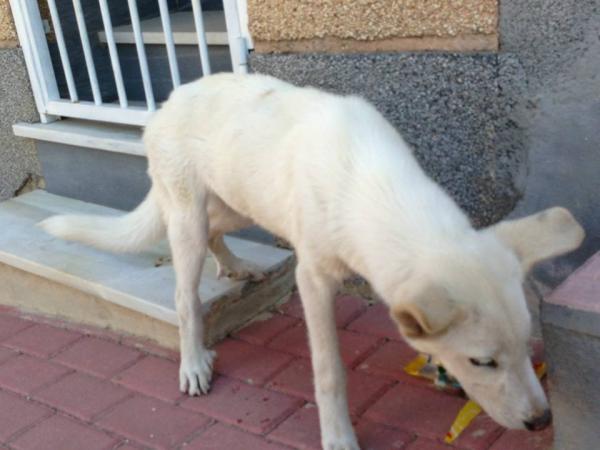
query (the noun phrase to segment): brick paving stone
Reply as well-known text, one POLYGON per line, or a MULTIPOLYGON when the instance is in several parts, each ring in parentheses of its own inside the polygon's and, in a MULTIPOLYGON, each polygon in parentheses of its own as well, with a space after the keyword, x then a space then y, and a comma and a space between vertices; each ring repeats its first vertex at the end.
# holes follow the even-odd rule
POLYGON ((248 385, 242 382, 224 377, 219 377, 213 383, 209 395, 184 399, 181 405, 185 408, 200 412, 206 415, 255 433, 263 433, 269 430, 302 405, 303 401, 280 393, 261 388, 248 385))
POLYGON ((5 313, 0 313, 0 342, 6 339, 11 337, 21 331, 33 325, 34 323, 30 321, 21 319, 5 313))
POLYGON ((304 315, 303 308, 299 294, 295 292, 286 303, 282 305, 280 309, 282 313, 300 319, 304 320, 304 315))
MULTIPOLYGON (((346 295, 336 297, 335 306, 336 324, 338 328, 343 328, 354 319, 367 309, 367 303, 362 299, 357 297, 346 295)), ((283 313, 296 318, 304 320, 304 314, 302 304, 299 296, 296 292, 291 298, 281 309, 283 313)))
POLYGON ((217 356, 215 371, 220 374, 243 381, 250 384, 258 385, 262 385, 277 372, 290 363, 293 358, 286 354, 232 339, 226 339, 216 346, 217 356))
POLYGON ((361 420, 355 427, 355 429, 361 450, 396 450, 405 449, 408 444, 414 440, 414 436, 410 433, 372 422, 361 420))
POLYGON ((176 407, 160 400, 147 397, 137 396, 119 404, 110 411, 96 420, 97 425, 105 429, 109 430, 153 448, 169 448, 180 444, 193 433, 204 427, 209 423, 209 419, 202 415, 176 407))
POLYGON ((280 425, 266 436, 270 439, 300 450, 321 450, 321 432, 319 428, 319 413, 315 404, 309 403, 297 411, 289 417, 280 425))
MULTIPOLYGON (((482 413, 476 417, 454 442, 454 445, 467 450, 488 450, 494 441, 495 442, 504 430, 485 413, 482 413)), ((505 449, 509 450, 513 449, 505 449)))
POLYGON ((404 367, 417 356, 416 352, 404 342, 400 341, 387 341, 357 366, 357 370, 380 376, 388 377, 396 380, 409 381, 415 381, 420 384, 430 382, 405 374, 404 367))
POLYGON ((252 323, 235 333, 234 337, 255 345, 265 345, 282 332, 291 327, 297 324, 300 321, 296 318, 281 314, 277 314, 267 320, 257 321, 252 323))
POLYGON ((54 360, 78 370, 102 377, 109 378, 141 357, 141 353, 133 349, 108 340, 92 337, 85 337, 54 357, 54 360))
POLYGON ((511 430, 504 432, 500 438, 492 445, 491 450, 548 450, 552 449, 553 437, 553 428, 548 428, 544 431, 534 433, 520 430, 511 430))
POLYGON ((173 403, 184 395, 179 390, 179 365, 175 362, 153 356, 146 356, 113 378, 114 381, 135 391, 173 403))
POLYGON ((336 324, 338 328, 343 328, 360 315, 367 309, 367 305, 366 301, 358 297, 357 297, 347 295, 337 296, 335 305, 336 319, 336 324))
POLYGON ((276 443, 270 442, 263 438, 220 423, 217 423, 194 439, 189 443, 184 446, 185 450, 285 450, 290 448, 276 443))
POLYGON ((49 386, 43 388, 33 394, 34 398, 53 407, 86 421, 90 421, 97 414, 131 395, 131 392, 120 386, 85 374, 77 373, 72 373, 49 386))
POLYGON ((52 414, 51 410, 38 404, 15 395, 0 391, 0 442, 7 442, 11 436, 29 426, 52 414))
MULTIPOLYGON (((297 359, 268 383, 267 387, 295 396, 302 398, 310 402, 314 402, 314 391, 312 370, 310 362, 305 359, 297 359)), ((350 412, 353 416, 359 414, 376 399, 391 385, 391 381, 350 370, 347 373, 348 399, 350 412)))
MULTIPOLYGON (((381 423, 401 429, 413 431, 422 436, 432 439, 443 439, 460 410, 464 404, 465 400, 449 394, 437 391, 432 388, 423 388, 408 384, 400 383, 389 391, 378 401, 365 412, 364 417, 375 422, 381 423)), ((502 429, 485 415, 480 415, 475 420, 461 435, 456 442, 457 446, 474 450, 487 449, 498 436, 502 429)))
POLYGON ((361 315, 346 327, 349 330, 368 334, 393 340, 400 340, 402 339, 396 326, 390 317, 388 307, 382 303, 378 303, 371 306, 361 315))
POLYGON ((23 354, 11 359, 0 366, 0 388, 4 388, 27 395, 41 386, 56 380, 69 372, 68 368, 27 355, 23 354))
POLYGON ((142 447, 133 446, 133 445, 126 440, 117 447, 116 446, 116 450, 142 450, 142 447))
POLYGON ((307 404, 306 406, 298 410, 270 433, 268 438, 301 450, 321 450, 318 411, 316 405, 312 404, 307 404))
POLYGON ((54 415, 21 435, 14 441, 9 444, 18 450, 107 450, 113 447, 117 440, 105 433, 62 416, 54 415))
POLYGON ((436 391, 432 388, 424 388, 400 383, 389 391, 365 412, 365 418, 394 427, 407 430, 413 430, 419 434, 435 439, 443 438, 460 409, 466 403, 462 399, 436 391))
POLYGON ((4 341, 4 345, 14 349, 28 353, 39 357, 46 358, 56 353, 68 345, 74 342, 83 336, 79 333, 43 324, 37 324, 16 334, 4 341))
MULTIPOLYGON (((340 344, 340 349, 344 363, 349 367, 352 367, 373 349, 379 342, 378 338, 371 336, 352 332, 344 330, 338 330, 338 336, 340 344)), ((310 352, 306 327, 302 325, 288 330, 281 334, 270 343, 269 347, 277 350, 306 358, 310 358, 310 352)))
POLYGON ((448 445, 441 442, 439 442, 425 438, 419 437, 417 440, 410 444, 408 446, 406 450, 446 450, 455 449, 458 447, 448 445))
POLYGON ((0 346, 0 364, 17 355, 18 353, 11 349, 4 347, 0 346))

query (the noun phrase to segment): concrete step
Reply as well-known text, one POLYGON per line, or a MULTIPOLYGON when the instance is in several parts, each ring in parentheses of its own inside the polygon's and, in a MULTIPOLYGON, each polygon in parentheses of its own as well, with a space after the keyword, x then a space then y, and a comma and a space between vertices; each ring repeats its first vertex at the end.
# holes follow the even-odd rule
POLYGON ((17 136, 31 138, 36 140, 70 145, 138 156, 145 156, 142 140, 142 129, 139 127, 76 119, 64 119, 45 124, 41 123, 17 123, 13 125, 13 133, 17 136))
MULTIPOLYGON (((174 41, 175 45, 197 45, 198 41, 192 11, 182 11, 180 12, 171 12, 170 18, 174 41)), ((207 44, 224 46, 228 45, 228 39, 224 11, 203 11, 203 18, 207 44)), ((166 44, 160 16, 159 17, 143 20, 140 23, 144 44, 166 44)), ((130 24, 116 27, 112 30, 116 44, 135 44, 133 29, 130 24)), ((98 35, 100 42, 106 42, 106 35, 104 31, 99 31, 98 35)))
MULTIPOLYGON (((0 294, 0 303, 77 322, 98 326, 152 340, 164 346, 177 349, 177 318, 173 299, 174 289, 174 273, 168 259, 168 245, 164 242, 142 253, 133 255, 120 255, 103 252, 86 246, 57 239, 45 233, 35 225, 46 217, 59 213, 118 214, 117 210, 51 194, 38 190, 7 201, 0 204, 0 284, 3 288, 0 294)), ((264 268, 269 274, 265 281, 258 283, 216 278, 216 263, 211 257, 207 258, 199 291, 206 312, 207 334, 208 342, 215 342, 247 322, 267 308, 287 298, 293 285, 293 257, 291 252, 254 242, 228 236, 227 242, 234 253, 264 268)))

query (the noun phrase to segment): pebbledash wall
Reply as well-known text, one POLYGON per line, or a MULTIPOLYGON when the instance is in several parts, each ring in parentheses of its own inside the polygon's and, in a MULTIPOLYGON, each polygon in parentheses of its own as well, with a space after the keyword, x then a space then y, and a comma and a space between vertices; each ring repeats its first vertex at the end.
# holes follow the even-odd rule
POLYGON ((22 53, 18 43, 8 0, 0 0, 0 201, 11 197, 24 190, 39 186, 41 182, 41 170, 33 141, 15 137, 12 131, 12 125, 19 121, 40 121, 36 110, 22 53))
POLYGON ((600 246, 600 25, 600 0, 453 0, 429 3, 420 0, 344 1, 248 0, 249 26, 256 47, 250 62, 254 71, 273 75, 300 85, 312 85, 343 94, 360 94, 373 102, 409 142, 428 173, 441 183, 479 226, 485 226, 507 217, 518 217, 555 204, 568 207, 586 227, 588 237, 580 251, 542 266, 536 272, 536 279, 551 287, 555 285, 600 246))

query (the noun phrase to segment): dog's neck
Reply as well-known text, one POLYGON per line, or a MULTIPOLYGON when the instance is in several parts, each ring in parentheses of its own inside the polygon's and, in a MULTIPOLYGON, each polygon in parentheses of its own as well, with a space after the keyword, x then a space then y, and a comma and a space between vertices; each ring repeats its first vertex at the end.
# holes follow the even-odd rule
MULTIPOLYGON (((379 202, 363 202, 365 214, 361 220, 349 220, 345 222, 346 233, 354 238, 346 240, 349 244, 343 248, 345 262, 353 270, 368 280, 376 292, 384 299, 391 298, 401 282, 408 279, 417 270, 423 270, 424 261, 434 261, 437 253, 453 253, 476 233, 466 216, 446 193, 423 174, 420 189, 407 190, 406 186, 395 185, 388 191, 402 194, 382 197, 379 202)), ((393 180, 388 180, 389 183, 406 184, 393 180)), ((432 266, 424 270, 436 270, 432 266)))

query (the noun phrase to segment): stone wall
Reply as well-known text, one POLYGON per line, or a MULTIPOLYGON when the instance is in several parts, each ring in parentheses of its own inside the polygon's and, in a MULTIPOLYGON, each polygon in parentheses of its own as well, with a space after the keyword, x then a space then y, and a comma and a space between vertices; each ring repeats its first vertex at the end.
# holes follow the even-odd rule
POLYGON ((41 171, 33 141, 14 137, 11 126, 17 121, 38 121, 39 117, 36 110, 21 49, 19 47, 8 0, 0 0, 0 173, 0 200, 7 199, 22 191, 39 186, 41 182, 41 171))
POLYGON ((249 26, 257 52, 309 51, 334 51, 339 52, 413 50, 447 50, 464 51, 496 49, 498 12, 497 0, 451 0, 440 2, 425 2, 421 0, 355 1, 327 0, 323 1, 309 0, 304 1, 290 0, 248 0, 249 26))

